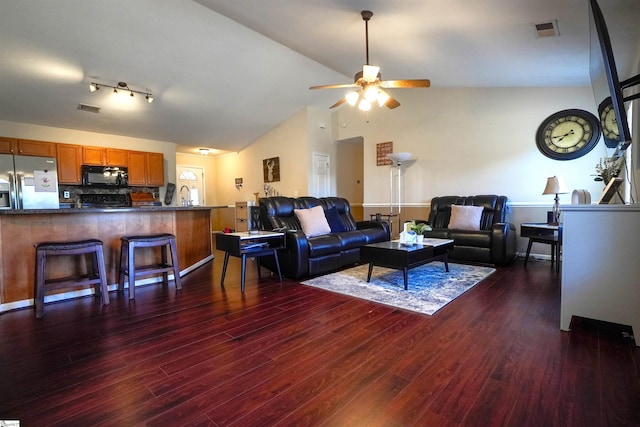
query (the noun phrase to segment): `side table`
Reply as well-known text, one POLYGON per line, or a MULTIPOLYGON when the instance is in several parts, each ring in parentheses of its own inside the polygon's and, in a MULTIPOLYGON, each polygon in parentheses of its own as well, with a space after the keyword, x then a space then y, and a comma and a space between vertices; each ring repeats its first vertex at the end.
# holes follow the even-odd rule
POLYGON ((533 242, 551 245, 551 262, 552 268, 555 265, 556 272, 559 272, 560 259, 562 240, 562 224, 533 223, 521 223, 521 237, 528 237, 529 241, 524 262, 525 268, 527 263, 533 242))
MULTIPOLYGON (((258 258, 262 256, 270 255, 274 255, 278 276, 282 284, 282 277, 279 265, 277 250, 285 248, 285 242, 284 233, 267 231, 258 231, 257 233, 253 232, 216 233, 216 248, 225 252, 221 281, 221 286, 223 286, 227 268, 229 256, 234 256, 242 259, 241 268, 241 291, 244 292, 245 286, 246 258, 251 257, 258 258)), ((258 262, 258 273, 260 276, 260 267, 258 262)))

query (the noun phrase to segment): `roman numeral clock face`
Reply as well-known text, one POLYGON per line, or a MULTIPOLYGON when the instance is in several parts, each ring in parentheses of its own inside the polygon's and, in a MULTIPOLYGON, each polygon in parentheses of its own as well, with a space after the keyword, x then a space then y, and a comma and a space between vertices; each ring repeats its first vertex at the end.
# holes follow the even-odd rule
POLYGON ((545 156, 557 160, 571 160, 585 155, 596 146, 600 136, 601 128, 599 119, 594 115, 587 111, 575 109, 570 109, 555 113, 544 120, 538 130, 536 137, 536 143, 539 149, 545 156))

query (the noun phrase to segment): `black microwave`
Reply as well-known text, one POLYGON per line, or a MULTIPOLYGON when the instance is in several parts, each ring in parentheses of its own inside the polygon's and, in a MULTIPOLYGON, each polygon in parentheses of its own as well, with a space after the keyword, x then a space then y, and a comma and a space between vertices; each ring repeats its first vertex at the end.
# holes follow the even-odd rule
POLYGON ((82 175, 82 185, 88 187, 111 188, 123 188, 128 187, 128 171, 126 167, 110 166, 104 166, 82 165, 81 169, 82 175))

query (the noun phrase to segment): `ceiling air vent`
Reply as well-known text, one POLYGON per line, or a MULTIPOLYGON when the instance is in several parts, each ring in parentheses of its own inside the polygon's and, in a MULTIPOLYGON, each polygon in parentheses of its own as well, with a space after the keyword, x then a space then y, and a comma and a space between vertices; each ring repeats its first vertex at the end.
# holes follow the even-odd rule
POLYGON ((557 20, 552 20, 552 21, 536 24, 534 24, 534 29, 536 33, 536 38, 548 37, 552 37, 559 36, 558 26, 557 24, 557 20))
POLYGON ((77 108, 78 110, 95 113, 99 113, 100 112, 100 108, 98 107, 85 104, 79 104, 77 108))

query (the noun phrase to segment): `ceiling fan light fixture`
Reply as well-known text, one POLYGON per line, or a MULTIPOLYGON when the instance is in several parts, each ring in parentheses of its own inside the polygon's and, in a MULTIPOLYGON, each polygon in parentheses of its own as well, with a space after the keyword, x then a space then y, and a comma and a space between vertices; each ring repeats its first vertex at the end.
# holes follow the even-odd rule
POLYGON ((380 67, 368 65, 368 64, 363 66, 363 78, 366 82, 371 83, 375 82, 378 78, 380 67))
POLYGON ((365 99, 361 99, 360 104, 359 102, 358 108, 363 111, 369 111, 371 108, 371 103, 365 99))
POLYGON ((355 91, 348 93, 345 98, 348 103, 352 106, 355 106, 360 96, 358 91, 355 91))
POLYGON ((369 86, 365 89, 364 94, 364 99, 371 103, 377 101, 379 91, 377 86, 369 86))
POLYGON ((381 107, 385 105, 390 98, 390 95, 389 95, 385 92, 381 90, 379 92, 378 90, 377 99, 378 105, 381 107))

